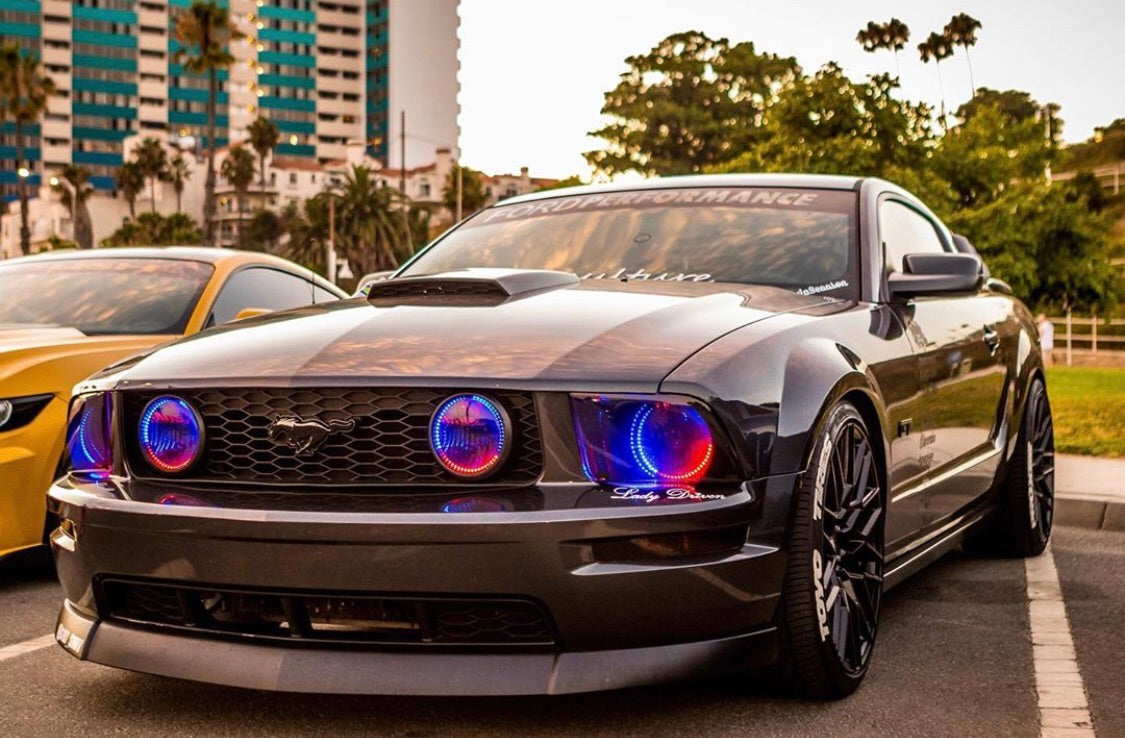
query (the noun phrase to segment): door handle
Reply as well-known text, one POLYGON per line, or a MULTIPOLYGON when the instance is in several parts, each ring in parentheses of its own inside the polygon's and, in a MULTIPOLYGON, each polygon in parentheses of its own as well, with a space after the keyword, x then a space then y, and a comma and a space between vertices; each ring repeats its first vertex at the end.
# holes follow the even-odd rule
POLYGON ((994 327, 990 325, 985 325, 983 331, 983 339, 989 350, 990 355, 995 356, 1000 346, 1000 338, 998 333, 994 327))

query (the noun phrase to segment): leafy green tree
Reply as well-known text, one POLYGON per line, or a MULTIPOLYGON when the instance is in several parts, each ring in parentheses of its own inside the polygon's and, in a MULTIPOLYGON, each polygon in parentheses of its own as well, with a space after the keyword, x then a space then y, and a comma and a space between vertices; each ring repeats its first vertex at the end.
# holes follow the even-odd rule
MULTIPOLYGON (((46 73, 38 57, 32 53, 24 53, 16 43, 5 43, 0 50, 0 123, 9 118, 13 121, 15 136, 15 164, 17 171, 26 166, 25 155, 25 127, 34 124, 46 109, 49 98, 57 92, 54 82, 46 73)), ((30 254, 29 199, 27 178, 20 176, 18 180, 20 211, 20 246, 22 254, 30 254)))
POLYGON ((800 72, 795 59, 757 51, 751 42, 732 44, 726 38, 712 39, 701 32, 689 31, 668 36, 646 54, 627 57, 628 70, 621 75, 619 85, 606 93, 602 113, 610 119, 604 127, 589 134, 607 142, 605 148, 584 153, 586 160, 600 172, 610 175, 631 171, 652 175, 672 175, 699 172, 708 167, 730 161, 758 139, 760 120, 775 99, 778 91, 800 72))
POLYGON ((287 237, 280 251, 284 257, 309 269, 323 276, 327 276, 327 241, 329 233, 329 207, 327 197, 322 195, 306 200, 300 207, 291 202, 281 214, 287 237))
POLYGON ((230 42, 243 36, 234 28, 228 10, 212 0, 193 0, 191 6, 178 12, 175 17, 173 37, 180 46, 173 54, 173 59, 191 73, 206 76, 208 83, 207 114, 207 138, 208 154, 204 198, 204 233, 206 245, 215 245, 215 198, 216 110, 218 91, 218 71, 230 67, 234 60, 229 50, 230 42))
POLYGON ((112 234, 101 242, 101 247, 144 246, 194 245, 201 243, 202 233, 194 220, 182 213, 177 213, 167 216, 162 216, 157 213, 143 213, 134 220, 126 221, 112 234))
POLYGON ((285 232, 285 226, 281 216, 267 209, 263 208, 256 211, 246 223, 245 235, 240 247, 257 251, 274 252, 285 232))
POLYGON ((944 126, 946 122, 946 108, 944 94, 944 87, 939 62, 953 55, 953 45, 948 36, 942 33, 932 32, 925 41, 917 46, 922 63, 929 63, 930 59, 934 60, 938 75, 941 98, 941 104, 940 115, 944 126))
POLYGON ((87 202, 93 192, 93 188, 89 181, 89 171, 82 166, 70 164, 64 167, 57 175, 59 182, 52 185, 52 190, 58 193, 63 204, 69 209, 72 218, 74 239, 78 248, 89 249, 93 247, 92 223, 87 202))
POLYGON ((565 188, 583 186, 589 184, 582 179, 580 175, 575 174, 562 179, 558 180, 552 184, 545 185, 536 189, 535 192, 541 192, 565 188))
POLYGON ((1050 155, 1050 146, 1043 134, 1043 125, 1036 117, 1014 122, 997 107, 981 107, 963 123, 950 128, 942 138, 929 163, 929 168, 949 184, 957 199, 957 207, 971 207, 993 201, 1014 181, 1041 179, 1050 155))
POLYGON ((461 209, 462 217, 467 217, 485 206, 487 199, 482 175, 479 171, 457 164, 446 178, 442 190, 442 201, 452 214, 457 214, 457 173, 461 171, 461 209))
POLYGON ((243 242, 244 219, 246 211, 246 197, 255 174, 255 163, 253 155, 244 147, 239 144, 230 149, 222 164, 222 176, 235 190, 236 194, 238 213, 239 245, 243 242))
POLYGON ((1030 93, 1018 90, 1010 90, 1000 91, 982 87, 977 90, 973 98, 963 104, 955 111, 955 115, 962 120, 968 120, 981 108, 990 107, 998 109, 1007 119, 1017 123, 1036 116, 1041 112, 1042 106, 1031 97, 1030 93))
POLYGON ((133 152, 134 159, 150 185, 151 212, 156 213, 155 198, 155 189, 157 181, 165 181, 168 177, 168 160, 166 152, 162 144, 158 139, 151 137, 146 137, 133 152))
POLYGON ((191 177, 191 170, 187 161, 181 154, 177 154, 168 162, 168 181, 172 184, 176 197, 176 213, 182 212, 182 194, 185 187, 186 183, 191 177))
POLYGON ((782 90, 776 103, 766 110, 759 140, 750 145, 738 158, 713 169, 717 171, 794 171, 892 177, 899 171, 922 167, 933 141, 928 106, 900 101, 891 94, 897 87, 897 80, 886 74, 872 76, 866 84, 851 81, 837 64, 829 63, 812 76, 798 78, 782 90))
POLYGON ((280 131, 275 123, 263 116, 258 116, 248 127, 249 141, 258 156, 260 171, 260 186, 263 190, 266 185, 266 160, 275 150, 280 140, 280 131))
POLYGON ((994 200, 978 207, 962 209, 949 219, 949 225, 970 238, 988 262, 993 272, 1013 285, 1014 290, 1030 304, 1045 309, 1073 310, 1083 312, 1107 312, 1122 298, 1121 277, 1110 262, 1110 221, 1106 215, 1093 212, 1088 201, 1068 183, 1049 185, 1040 181, 1026 181, 1009 186, 994 200))
POLYGON ((1103 165, 1125 161, 1125 118, 1118 118, 1107 126, 1095 129, 1094 135, 1085 142, 1068 147, 1063 151, 1060 167, 1068 171, 1093 168, 1103 165))
POLYGON ((127 161, 120 166, 115 176, 115 185, 129 205, 130 219, 136 219, 135 205, 137 197, 144 188, 145 180, 144 172, 138 163, 134 161, 127 161))
POLYGON ((338 255, 348 261, 354 273, 362 274, 393 269, 399 265, 399 254, 410 247, 410 234, 406 214, 409 202, 396 188, 380 186, 373 170, 359 164, 346 173, 343 181, 337 188, 322 197, 336 197, 336 235, 335 244, 338 255))
POLYGON ((973 98, 976 94, 976 90, 969 51, 970 47, 977 43, 977 32, 982 26, 981 22, 965 13, 959 13, 951 18, 950 22, 943 28, 943 35, 954 45, 959 45, 964 48, 969 71, 973 98))
POLYGON ((407 259, 419 248, 432 240, 434 224, 430 208, 413 202, 407 212, 407 223, 410 236, 408 241, 400 245, 396 252, 396 257, 400 265, 407 259))
POLYGON ((880 24, 870 20, 866 26, 857 33, 856 40, 867 52, 872 53, 879 50, 888 49, 893 51, 895 60, 896 76, 900 76, 898 52, 904 48, 910 37, 910 32, 908 26, 898 19, 892 17, 888 22, 880 24))

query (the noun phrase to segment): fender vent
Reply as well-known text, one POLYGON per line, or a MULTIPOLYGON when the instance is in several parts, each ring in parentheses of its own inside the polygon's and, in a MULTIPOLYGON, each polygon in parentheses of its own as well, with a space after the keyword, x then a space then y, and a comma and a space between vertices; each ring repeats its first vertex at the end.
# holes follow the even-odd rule
POLYGON ((482 269, 467 269, 428 276, 395 279, 373 285, 367 298, 374 306, 387 307, 399 305, 435 306, 494 306, 530 293, 570 286, 580 283, 578 277, 571 273, 546 270, 482 269))

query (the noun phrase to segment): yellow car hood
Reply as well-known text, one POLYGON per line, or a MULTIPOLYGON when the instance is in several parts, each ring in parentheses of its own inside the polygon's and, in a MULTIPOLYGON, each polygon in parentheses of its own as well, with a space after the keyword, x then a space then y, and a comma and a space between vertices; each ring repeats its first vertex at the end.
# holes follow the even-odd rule
POLYGON ((74 385, 105 366, 175 337, 171 336, 145 335, 86 336, 74 328, 47 326, 0 326, 0 398, 50 393, 64 399, 68 398, 74 385))

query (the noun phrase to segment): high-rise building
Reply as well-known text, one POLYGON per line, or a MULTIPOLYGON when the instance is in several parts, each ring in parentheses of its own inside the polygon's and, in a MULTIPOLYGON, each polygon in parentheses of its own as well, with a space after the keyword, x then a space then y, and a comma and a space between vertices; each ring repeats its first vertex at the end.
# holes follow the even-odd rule
MULTIPOLYGON (((283 135, 275 155, 319 164, 344 158, 349 143, 365 142, 368 153, 391 167, 409 167, 433 161, 436 148, 458 148, 458 0, 219 0, 242 36, 229 46, 235 63, 219 73, 216 142, 220 145, 246 140, 248 124, 261 115, 275 122, 283 135)), ((0 36, 38 54, 59 89, 40 124, 25 127, 25 146, 32 187, 69 163, 87 167, 96 188, 109 191, 122 160, 124 138, 135 134, 156 136, 199 150, 206 146, 208 79, 185 71, 177 58, 176 17, 192 0, 1 0, 0 36)), ((0 196, 12 197, 17 178, 12 122, 0 126, 0 196)))

